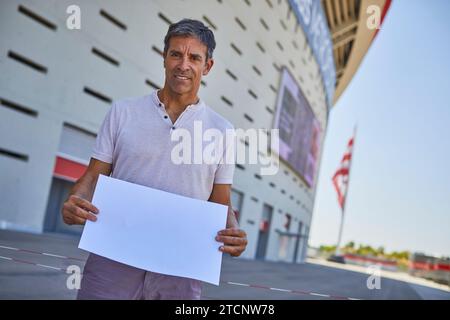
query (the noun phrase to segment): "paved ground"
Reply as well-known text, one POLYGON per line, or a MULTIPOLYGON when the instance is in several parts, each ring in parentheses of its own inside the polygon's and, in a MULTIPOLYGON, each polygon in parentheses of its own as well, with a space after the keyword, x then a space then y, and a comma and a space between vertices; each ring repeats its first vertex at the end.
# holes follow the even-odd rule
MULTIPOLYGON (((381 289, 369 290, 366 285, 368 274, 310 263, 299 265, 238 259, 225 256, 223 260, 223 266, 220 286, 204 284, 203 299, 330 299, 345 298, 368 299, 443 299, 450 300, 450 292, 397 280, 386 278, 381 278, 381 289)), ((75 299, 76 290, 67 289, 66 282, 69 275, 64 272, 69 265, 83 266, 88 253, 77 248, 78 239, 73 237, 49 234, 43 235, 36 235, 6 231, 0 231, 0 299, 75 299), (54 256, 48 254, 59 255, 74 258, 70 259, 54 256)))

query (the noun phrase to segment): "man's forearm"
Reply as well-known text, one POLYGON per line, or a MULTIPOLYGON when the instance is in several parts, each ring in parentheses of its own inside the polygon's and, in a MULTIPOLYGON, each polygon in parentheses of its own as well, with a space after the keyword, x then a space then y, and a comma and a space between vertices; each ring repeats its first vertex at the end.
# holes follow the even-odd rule
POLYGON ((69 195, 74 195, 82 198, 88 201, 91 201, 92 199, 98 177, 99 176, 95 177, 91 175, 83 175, 75 184, 71 190, 69 195))

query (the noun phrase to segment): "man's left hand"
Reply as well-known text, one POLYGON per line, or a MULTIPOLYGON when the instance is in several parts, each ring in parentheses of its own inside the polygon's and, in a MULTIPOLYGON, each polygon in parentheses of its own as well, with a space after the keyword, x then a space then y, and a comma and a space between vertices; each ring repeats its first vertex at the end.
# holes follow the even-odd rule
POLYGON ((232 257, 239 257, 246 248, 247 244, 247 236, 244 230, 237 228, 228 228, 218 232, 218 234, 215 239, 219 242, 223 242, 224 245, 218 249, 224 253, 229 253, 232 257))

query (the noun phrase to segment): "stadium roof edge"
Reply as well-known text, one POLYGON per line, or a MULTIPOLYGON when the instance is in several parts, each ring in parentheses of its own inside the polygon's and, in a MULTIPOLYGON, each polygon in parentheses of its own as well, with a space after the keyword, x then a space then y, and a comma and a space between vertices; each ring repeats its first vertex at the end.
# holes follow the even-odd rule
POLYGON ((379 8, 379 14, 381 14, 380 26, 384 19, 391 4, 392 0, 321 0, 327 19, 333 44, 333 52, 336 71, 336 87, 332 105, 334 106, 351 81, 368 51, 379 30, 375 28, 372 29, 368 27, 368 19, 376 13, 371 6, 375 6, 379 8))

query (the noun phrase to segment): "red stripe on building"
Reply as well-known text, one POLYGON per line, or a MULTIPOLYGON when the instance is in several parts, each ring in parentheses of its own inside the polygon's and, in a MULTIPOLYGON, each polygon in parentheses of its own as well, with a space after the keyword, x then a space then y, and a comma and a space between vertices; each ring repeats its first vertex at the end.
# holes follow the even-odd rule
POLYGON ((431 264, 424 262, 410 262, 409 267, 411 268, 409 269, 426 270, 431 270, 431 264))
POLYGON ((426 262, 410 262, 410 268, 413 269, 417 270, 434 271, 450 271, 450 265, 448 264, 437 264, 426 262))
POLYGON ((87 168, 87 166, 83 164, 57 156, 55 165, 54 170, 54 175, 71 181, 75 181, 79 179, 83 175, 87 168))
POLYGON ((436 268, 438 269, 436 270, 449 271, 450 271, 450 264, 437 264, 436 268))

